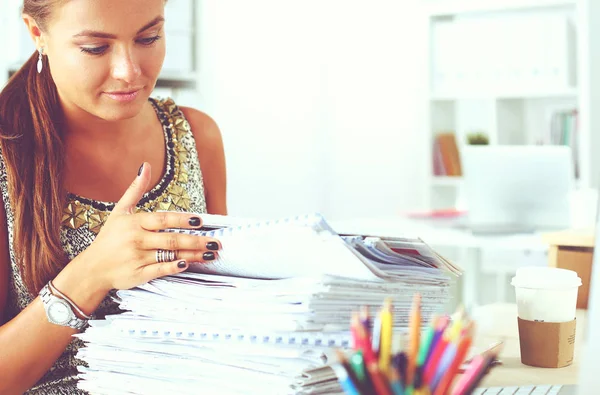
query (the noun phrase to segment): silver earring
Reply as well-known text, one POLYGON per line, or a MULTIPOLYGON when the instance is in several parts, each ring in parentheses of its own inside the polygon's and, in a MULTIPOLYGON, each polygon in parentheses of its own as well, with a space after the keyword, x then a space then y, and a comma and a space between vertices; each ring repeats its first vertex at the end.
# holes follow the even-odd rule
POLYGON ((43 51, 41 47, 38 51, 39 55, 37 65, 37 72, 40 73, 41 73, 43 66, 43 59, 42 55, 43 51))

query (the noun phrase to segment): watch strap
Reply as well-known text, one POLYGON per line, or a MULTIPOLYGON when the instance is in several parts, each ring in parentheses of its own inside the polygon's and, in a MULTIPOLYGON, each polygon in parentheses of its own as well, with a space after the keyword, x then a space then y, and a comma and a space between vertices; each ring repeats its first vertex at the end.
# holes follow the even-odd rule
POLYGON ((61 298, 53 294, 48 283, 41 290, 39 294, 41 300, 44 306, 45 311, 49 322, 57 325, 66 326, 74 329, 81 330, 85 329, 88 325, 88 320, 78 318, 73 309, 72 305, 68 301, 61 298), (50 317, 49 312, 49 306, 55 299, 59 299, 64 301, 69 308, 71 313, 69 319, 66 323, 62 324, 56 322, 50 317))
POLYGON ((89 320, 93 319, 92 316, 89 316, 82 311, 73 301, 57 289, 53 285, 52 281, 48 281, 48 285, 51 291, 54 295, 58 296, 67 302, 71 307, 73 309, 82 317, 87 320, 89 320))

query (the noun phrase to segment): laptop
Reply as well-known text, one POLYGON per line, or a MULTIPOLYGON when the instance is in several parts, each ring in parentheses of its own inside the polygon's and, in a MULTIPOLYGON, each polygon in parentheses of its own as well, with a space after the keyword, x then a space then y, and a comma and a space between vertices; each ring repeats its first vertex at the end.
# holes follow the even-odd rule
MULTIPOLYGON (((598 281, 600 274, 600 248, 595 248, 593 256, 592 271, 592 280, 588 303, 587 322, 585 345, 580 361, 579 381, 577 385, 537 385, 483 388, 477 388, 473 395, 519 395, 523 394, 532 395, 591 395, 600 393, 600 374, 598 374, 598 366, 600 362, 600 285, 598 281)), ((600 200, 599 200, 596 213, 595 238, 594 246, 600 246, 600 200)))
POLYGON ((479 234, 531 233, 538 231, 562 230, 570 226, 570 198, 574 184, 574 170, 571 149, 566 146, 500 146, 465 146, 461 151, 464 184, 462 192, 466 201, 468 214, 466 220, 458 226, 479 234))

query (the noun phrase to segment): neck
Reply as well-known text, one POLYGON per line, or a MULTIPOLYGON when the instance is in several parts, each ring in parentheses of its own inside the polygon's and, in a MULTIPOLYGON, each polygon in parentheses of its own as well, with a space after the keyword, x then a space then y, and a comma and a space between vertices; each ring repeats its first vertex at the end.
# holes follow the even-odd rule
POLYGON ((116 120, 105 120, 76 107, 62 103, 64 116, 65 134, 65 140, 67 143, 75 141, 85 140, 87 144, 94 144, 101 145, 105 142, 113 146, 120 143, 124 143, 132 139, 137 139, 139 133, 143 133, 150 125, 154 117, 152 107, 149 102, 143 106, 141 111, 131 118, 116 120))

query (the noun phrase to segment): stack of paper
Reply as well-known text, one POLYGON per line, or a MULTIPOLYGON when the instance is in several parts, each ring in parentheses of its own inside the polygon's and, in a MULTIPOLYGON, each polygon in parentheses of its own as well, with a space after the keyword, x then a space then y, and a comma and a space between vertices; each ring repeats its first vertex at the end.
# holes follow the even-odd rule
MULTIPOLYGON (((96 394, 229 393, 331 393, 333 388, 338 388, 331 370, 325 367, 332 347, 348 348, 350 340, 348 330, 352 312, 366 304, 373 315, 386 297, 392 297, 396 329, 406 328, 413 295, 416 291, 422 295, 424 322, 447 302, 451 273, 458 274, 460 270, 439 256, 418 239, 389 239, 335 234, 321 216, 308 216, 206 231, 174 230, 169 231, 215 236, 224 246, 215 263, 193 264, 188 272, 155 280, 134 289, 116 292, 124 313, 91 323, 91 327, 79 337, 87 343, 77 356, 88 364, 81 368, 80 387, 96 394)), ((208 215, 204 223, 212 224, 208 215)))

